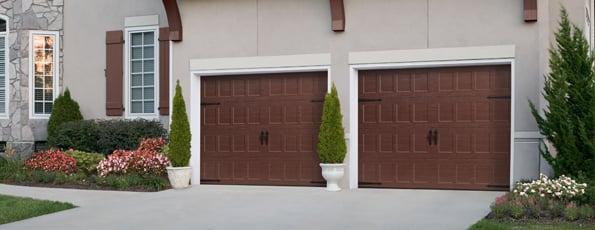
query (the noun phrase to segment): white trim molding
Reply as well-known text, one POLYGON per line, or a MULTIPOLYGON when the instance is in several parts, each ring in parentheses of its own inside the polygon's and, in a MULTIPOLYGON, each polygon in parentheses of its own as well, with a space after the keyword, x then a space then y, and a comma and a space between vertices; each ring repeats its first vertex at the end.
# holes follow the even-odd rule
POLYGON ((222 70, 239 70, 256 69, 279 68, 307 67, 318 66, 330 66, 331 62, 330 54, 326 53, 324 54, 311 54, 297 55, 275 56, 240 57, 228 58, 198 59, 194 59, 190 60, 190 65, 189 67, 191 71, 222 70))
POLYGON ((60 35, 59 31, 29 31, 29 97, 29 119, 49 119, 50 114, 35 114, 34 110, 35 108, 35 100, 34 95, 35 88, 34 59, 34 55, 33 36, 38 35, 46 35, 53 36, 55 40, 54 39, 53 58, 54 63, 53 68, 54 68, 53 85, 53 101, 59 96, 60 92, 59 84, 60 80, 60 58, 61 46, 60 35))
POLYGON ((196 185, 200 184, 200 175, 201 129, 201 76, 223 76, 249 74, 283 73, 300 72, 316 72, 323 71, 327 72, 328 83, 328 90, 330 91, 331 82, 330 67, 330 54, 319 54, 317 55, 302 55, 263 57, 229 58, 207 59, 197 59, 191 60, 190 67, 190 99, 189 103, 190 107, 190 124, 192 133, 190 166, 192 166, 192 184, 196 185))
POLYGON ((496 65, 501 64, 506 65, 510 65, 511 71, 511 110, 510 117, 511 123, 510 146, 510 183, 511 189, 513 184, 514 164, 515 96, 515 46, 511 45, 505 46, 471 47, 429 49, 357 52, 349 53, 349 64, 350 68, 349 85, 350 94, 349 103, 349 111, 350 115, 349 124, 350 129, 349 154, 349 168, 348 183, 350 189, 357 189, 359 185, 358 158, 358 119, 358 71, 363 70, 390 69, 423 68, 465 66, 496 65))

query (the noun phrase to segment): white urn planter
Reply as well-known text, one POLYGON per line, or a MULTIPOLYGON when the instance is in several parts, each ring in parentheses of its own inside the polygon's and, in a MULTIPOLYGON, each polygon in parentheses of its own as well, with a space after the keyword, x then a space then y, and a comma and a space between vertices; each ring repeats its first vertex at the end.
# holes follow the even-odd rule
POLYGON ((190 183, 192 167, 166 167, 167 171, 169 180, 172 187, 172 188, 177 189, 181 189, 188 188, 190 183))
POLYGON ((327 164, 321 163, 320 166, 322 170, 322 174, 323 178, 327 181, 326 191, 340 191, 341 189, 339 185, 340 180, 343 178, 344 174, 344 164, 327 164))

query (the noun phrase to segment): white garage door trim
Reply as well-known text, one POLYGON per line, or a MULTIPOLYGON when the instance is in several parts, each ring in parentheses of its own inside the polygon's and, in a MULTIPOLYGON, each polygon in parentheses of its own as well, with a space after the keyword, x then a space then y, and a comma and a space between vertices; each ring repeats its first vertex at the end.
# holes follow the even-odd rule
POLYGON ((190 89, 190 122, 192 134, 191 145, 191 155, 190 164, 192 167, 192 184, 196 185, 200 184, 200 157, 201 143, 200 139, 201 135, 200 125, 201 117, 201 76, 215 76, 251 74, 280 73, 305 72, 310 72, 327 71, 327 77, 328 91, 331 87, 330 54, 308 54, 306 55, 299 55, 281 56, 229 58, 203 59, 195 59, 190 61, 190 80, 191 84, 190 89))
POLYGON ((473 47, 451 48, 389 51, 358 52, 349 54, 349 66, 350 70, 349 87, 350 94, 349 105, 350 120, 349 121, 350 132, 349 143, 349 188, 354 189, 358 188, 359 179, 358 164, 358 70, 364 70, 395 69, 418 68, 432 68, 462 66, 495 65, 500 64, 511 65, 511 112, 510 117, 511 121, 510 148, 510 186, 512 189, 514 174, 514 157, 515 103, 515 46, 491 46, 489 47, 473 47))

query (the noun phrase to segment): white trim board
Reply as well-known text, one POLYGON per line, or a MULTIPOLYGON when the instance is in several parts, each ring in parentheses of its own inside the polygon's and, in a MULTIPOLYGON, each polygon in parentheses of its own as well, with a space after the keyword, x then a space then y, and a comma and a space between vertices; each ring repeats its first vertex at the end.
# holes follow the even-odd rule
MULTIPOLYGON (((199 71, 195 70, 190 72, 190 99, 189 103, 190 107, 190 126, 192 134, 191 145, 191 153, 190 166, 192 166, 192 184, 196 185, 200 184, 200 169, 201 131, 200 129, 202 116, 201 111, 201 77, 204 76, 232 75, 251 74, 279 73, 302 72, 310 72, 327 71, 327 88, 330 92, 331 84, 331 76, 330 65, 325 66, 321 65, 314 65, 312 66, 286 67, 251 68, 238 68, 240 69, 231 68, 220 70, 207 70, 199 71)), ((217 68, 222 66, 220 64, 216 64, 217 68)), ((330 55, 329 57, 329 64, 330 62, 330 55)))
MULTIPOLYGON (((391 64, 398 63, 404 63, 413 64, 417 62, 427 63, 430 62, 466 61, 473 60, 480 60, 487 61, 493 59, 509 59, 515 57, 515 45, 504 45, 500 46, 467 47, 445 48, 423 49, 401 50, 375 51, 355 52, 349 52, 349 65, 374 64, 378 64, 387 63, 391 64)), ((475 64, 471 62, 468 64, 475 64)))
MULTIPOLYGON (((382 63, 366 64, 350 64, 349 88, 350 92, 349 105, 349 111, 350 115, 349 124, 350 129, 349 154, 348 164, 349 169, 348 182, 350 190, 359 188, 358 157, 358 132, 359 134, 358 125, 359 118, 358 109, 358 70, 390 69, 423 68, 439 67, 462 66, 495 65, 502 64, 510 65, 511 71, 511 109, 510 118, 511 122, 510 145, 510 186, 512 189, 514 174, 514 154, 515 106, 515 62, 514 58, 489 58, 478 60, 474 59, 466 60, 435 61, 435 58, 430 58, 430 61, 420 61, 414 57, 408 62, 398 62, 394 63, 384 62, 377 58, 369 56, 371 60, 376 60, 382 63)), ((353 53, 350 53, 350 61, 352 61, 353 53)), ((397 59, 405 61, 405 57, 397 59)), ((391 57, 383 60, 393 60, 391 57)), ((430 51, 422 51, 422 53, 427 53, 430 51)), ((461 48, 460 49, 465 50, 468 48, 461 48)), ((363 57, 357 60, 363 60, 363 57)))
POLYGON ((148 15, 144 16, 140 16, 126 17, 124 21, 124 23, 125 27, 129 27, 150 26, 158 26, 159 24, 159 16, 157 15, 148 15))
POLYGON ((331 59, 330 54, 325 53, 323 54, 310 54, 296 55, 274 56, 241 57, 227 58, 197 59, 191 59, 189 65, 190 71, 224 70, 238 70, 259 69, 263 70, 269 68, 279 69, 280 68, 306 67, 321 66, 331 66, 331 59))

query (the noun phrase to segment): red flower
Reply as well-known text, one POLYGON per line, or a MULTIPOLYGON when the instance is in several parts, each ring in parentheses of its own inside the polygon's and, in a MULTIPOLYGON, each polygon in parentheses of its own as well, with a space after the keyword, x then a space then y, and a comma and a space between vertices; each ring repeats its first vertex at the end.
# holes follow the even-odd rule
POLYGON ((46 151, 38 152, 31 157, 25 161, 25 166, 30 169, 35 169, 39 170, 56 172, 73 173, 77 172, 76 161, 73 157, 66 154, 59 150, 48 150, 46 151))

